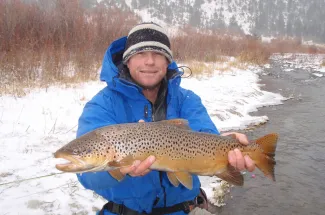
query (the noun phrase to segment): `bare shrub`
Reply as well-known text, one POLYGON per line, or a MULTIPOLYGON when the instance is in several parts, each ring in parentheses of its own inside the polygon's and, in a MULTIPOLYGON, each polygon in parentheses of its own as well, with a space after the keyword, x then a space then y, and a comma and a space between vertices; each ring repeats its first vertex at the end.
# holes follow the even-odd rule
MULTIPOLYGON (((212 75, 215 69, 216 69, 214 64, 210 63, 206 63, 201 61, 191 61, 186 63, 191 70, 191 76, 196 77, 207 76, 212 75)), ((186 77, 188 72, 185 68, 184 72, 186 77)))
POLYGON ((278 37, 280 38, 275 39, 274 38, 268 46, 268 50, 272 53, 278 53, 282 54, 285 53, 303 53, 314 54, 325 53, 325 48, 318 47, 314 45, 303 45, 300 39, 294 38, 284 38, 278 37))
POLYGON ((114 8, 98 7, 86 10, 80 4, 78 0, 67 1, 63 0, 47 1, 51 3, 47 5, 36 3, 26 3, 21 0, 4 0, 0 2, 0 57, 1 61, 0 68, 0 93, 11 93, 22 92, 24 87, 41 86, 46 86, 51 85, 57 82, 62 83, 83 81, 97 78, 97 70, 101 63, 103 55, 107 47, 112 41, 118 37, 126 35, 131 26, 139 22, 139 18, 130 12, 124 10, 124 12, 114 8))
MULTIPOLYGON (((43 2, 31 3, 21 0, 0 0, 0 95, 4 93, 12 93, 18 95, 24 95, 24 88, 39 86, 46 87, 58 83, 71 83, 89 80, 97 79, 97 70, 100 66, 107 46, 116 38, 127 35, 131 27, 140 22, 139 18, 129 11, 124 11, 114 8, 107 8, 103 5, 89 9, 82 8, 79 0, 56 0, 43 2)), ((189 27, 185 27, 181 35, 171 38, 172 48, 176 60, 185 61, 200 61, 209 62, 224 61, 223 56, 233 56, 238 58, 239 62, 248 62, 258 64, 263 64, 267 61, 271 53, 297 52, 310 53, 325 53, 324 49, 314 46, 303 46, 300 40, 283 38, 273 40, 270 44, 262 43, 259 38, 222 31, 209 31, 200 29, 199 31, 189 27)))
POLYGON ((174 52, 175 59, 183 61, 195 60, 200 61, 215 62, 221 56, 232 56, 237 57, 240 62, 244 62, 258 64, 258 65, 268 63, 268 60, 272 53, 308 53, 310 54, 325 53, 325 49, 312 45, 303 45, 299 39, 293 38, 280 38, 272 40, 271 43, 263 43, 260 38, 241 34, 235 34, 228 31, 206 31, 202 30, 198 32, 192 28, 188 27, 182 29, 185 33, 171 39, 173 52, 174 52))
POLYGON ((184 61, 194 59, 200 61, 214 62, 219 60, 221 56, 229 56, 240 57, 241 60, 259 64, 265 63, 268 59, 271 53, 268 51, 266 46, 257 38, 249 38, 244 35, 229 35, 228 33, 214 32, 210 33, 202 32, 197 32, 192 30, 186 29, 186 35, 177 36, 174 38, 172 38, 172 46, 174 54, 176 59, 184 61))

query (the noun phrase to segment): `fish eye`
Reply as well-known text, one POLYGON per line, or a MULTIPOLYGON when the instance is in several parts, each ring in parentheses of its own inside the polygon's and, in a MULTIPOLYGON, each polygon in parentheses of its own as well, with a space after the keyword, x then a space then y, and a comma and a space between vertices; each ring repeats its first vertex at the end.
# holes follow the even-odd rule
POLYGON ((75 155, 78 154, 78 149, 73 149, 72 153, 75 155))

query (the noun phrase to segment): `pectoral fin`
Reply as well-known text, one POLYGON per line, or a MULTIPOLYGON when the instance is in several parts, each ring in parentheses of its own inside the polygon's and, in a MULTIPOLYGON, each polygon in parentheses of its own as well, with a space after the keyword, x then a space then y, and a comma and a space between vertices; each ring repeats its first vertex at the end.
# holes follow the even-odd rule
POLYGON ((115 169, 110 171, 109 170, 109 174, 114 178, 119 181, 124 180, 122 179, 126 176, 124 175, 120 172, 120 169, 115 169))
POLYGON ((177 178, 175 174, 172 172, 167 172, 167 176, 169 180, 171 183, 172 184, 176 187, 178 187, 180 183, 177 178))
POLYGON ((174 172, 175 175, 179 182, 187 188, 191 190, 193 188, 192 175, 187 172, 174 172))
POLYGON ((129 155, 127 156, 122 159, 118 161, 112 161, 108 163, 108 166, 113 167, 120 167, 131 166, 133 164, 134 160, 133 156, 129 155))
POLYGON ((244 181, 243 175, 232 166, 229 163, 227 167, 222 173, 217 174, 217 178, 218 177, 234 185, 241 186, 243 185, 244 181))

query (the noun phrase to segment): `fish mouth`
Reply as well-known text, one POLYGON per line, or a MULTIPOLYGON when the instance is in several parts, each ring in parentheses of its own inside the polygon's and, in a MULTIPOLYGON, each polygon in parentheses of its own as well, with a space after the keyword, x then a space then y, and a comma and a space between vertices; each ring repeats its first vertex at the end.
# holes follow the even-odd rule
POLYGON ((64 159, 69 162, 68 163, 58 164, 57 163, 55 167, 59 170, 64 172, 68 172, 79 173, 88 171, 90 169, 94 168, 94 166, 87 164, 82 160, 81 160, 79 156, 74 155, 70 155, 58 152, 57 152, 53 154, 55 158, 60 158, 64 159))

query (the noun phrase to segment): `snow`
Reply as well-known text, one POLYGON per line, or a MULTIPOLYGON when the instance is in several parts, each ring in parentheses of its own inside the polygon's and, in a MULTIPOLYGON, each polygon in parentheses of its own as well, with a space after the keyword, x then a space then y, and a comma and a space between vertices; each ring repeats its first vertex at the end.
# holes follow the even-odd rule
MULTIPOLYGON (((154 8, 146 7, 148 8, 140 9, 132 9, 134 13, 140 17, 141 18, 141 22, 153 22, 157 24, 158 24, 164 28, 166 32, 169 37, 174 37, 178 35, 183 34, 183 32, 179 29, 179 25, 175 25, 169 24, 164 21, 163 20, 153 16, 151 12, 148 10, 157 10, 154 8)), ((131 3, 133 2, 130 0, 126 0, 125 2, 129 8, 132 8, 131 3)))
POLYGON ((261 36, 261 41, 264 43, 271 43, 273 39, 274 39, 276 38, 272 37, 261 36))
POLYGON ((319 67, 318 72, 320 72, 325 73, 325 66, 320 68, 319 67))
POLYGON ((318 73, 313 73, 311 74, 317 77, 323 77, 325 75, 318 73))
MULTIPOLYGON (((243 11, 242 8, 238 8, 234 3, 229 4, 226 0, 221 1, 211 0, 206 0, 200 5, 201 17, 201 21, 202 27, 215 18, 215 12, 220 12, 223 20, 226 25, 229 26, 232 17, 234 17, 239 26, 245 34, 251 34, 253 23, 252 18, 247 11, 243 11)), ((177 14, 177 17, 174 19, 172 24, 165 23, 167 11, 160 11, 153 7, 150 2, 150 1, 146 8, 136 9, 132 7, 132 0, 125 0, 126 5, 136 14, 140 17, 142 22, 148 22, 152 21, 164 27, 169 35, 172 36, 182 33, 179 27, 184 26, 185 23, 189 23, 190 18, 191 14, 187 11, 182 12, 177 14), (157 18, 155 14, 159 14, 163 16, 163 18, 157 18)), ((193 7, 196 0, 188 0, 182 5, 177 5, 180 7, 187 7, 185 6, 193 7)), ((168 0, 165 4, 169 5, 173 3, 179 4, 179 2, 175 0, 168 0)))
MULTIPOLYGON (((0 202, 1 214, 34 214, 94 214, 105 202, 102 198, 83 188, 77 180, 75 174, 59 174, 51 176, 46 176, 60 172, 55 169, 55 164, 61 162, 54 159, 52 153, 75 137, 78 119, 82 111, 83 106, 100 90, 106 85, 102 82, 88 82, 69 88, 58 86, 53 86, 46 89, 35 89, 24 97, 19 98, 11 96, 0 96, 0 194, 0 202), (8 183, 23 180, 19 183, 8 183), (42 176, 47 177, 36 178, 42 176)), ((250 113, 263 106, 281 104, 284 99, 281 95, 261 90, 259 82, 259 75, 264 70, 260 68, 250 67, 244 70, 232 68, 228 71, 221 72, 216 70, 213 75, 208 77, 183 79, 181 86, 192 90, 201 96, 203 102, 217 127, 222 131, 245 128, 252 125, 263 123, 268 120, 268 116, 251 116, 250 113)), ((206 191, 211 202, 217 205, 225 204, 219 199, 225 194, 227 186, 220 183, 216 177, 201 177, 202 184, 206 191)))
POLYGON ((209 78, 195 79, 196 78, 189 79, 183 82, 182 86, 189 89, 195 87, 194 91, 201 96, 203 104, 205 105, 213 121, 221 132, 222 131, 233 129, 242 129, 250 125, 265 123, 268 119, 267 116, 253 116, 249 115, 250 112, 257 111, 257 108, 264 106, 280 104, 285 99, 280 95, 260 90, 261 85, 257 83, 259 79, 258 74, 262 70, 255 68, 246 70, 235 69, 232 71, 222 72, 218 72, 213 76, 209 78))

